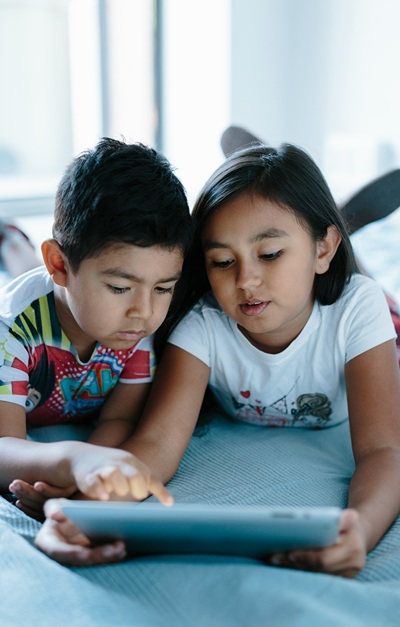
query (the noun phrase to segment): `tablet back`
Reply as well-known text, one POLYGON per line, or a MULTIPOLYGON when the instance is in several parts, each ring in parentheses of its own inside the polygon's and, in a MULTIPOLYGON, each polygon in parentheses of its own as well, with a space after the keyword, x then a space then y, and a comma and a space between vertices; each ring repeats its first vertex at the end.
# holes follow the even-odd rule
POLYGON ((200 553, 234 555, 261 558, 273 552, 308 547, 316 548, 331 545, 337 540, 341 509, 333 507, 311 508, 253 507, 241 506, 215 506, 203 504, 174 504, 170 508, 157 503, 138 503, 83 501, 65 501, 62 506, 64 512, 95 544, 117 538, 124 540, 130 555, 200 553))

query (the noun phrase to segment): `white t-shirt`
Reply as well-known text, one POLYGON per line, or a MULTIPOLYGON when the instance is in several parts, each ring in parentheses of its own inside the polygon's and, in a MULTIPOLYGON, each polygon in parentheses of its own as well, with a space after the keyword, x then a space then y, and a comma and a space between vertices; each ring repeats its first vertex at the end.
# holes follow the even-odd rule
POLYGON ((396 337, 388 306, 381 288, 375 281, 362 275, 354 275, 336 303, 326 306, 315 303, 310 317, 299 336, 284 350, 278 354, 264 353, 252 345, 239 330, 235 322, 224 313, 211 293, 203 297, 184 318, 172 333, 169 342, 189 352, 211 368, 209 385, 222 408, 231 418, 259 425, 319 428, 336 425, 348 418, 344 373, 345 362, 378 345, 396 337))

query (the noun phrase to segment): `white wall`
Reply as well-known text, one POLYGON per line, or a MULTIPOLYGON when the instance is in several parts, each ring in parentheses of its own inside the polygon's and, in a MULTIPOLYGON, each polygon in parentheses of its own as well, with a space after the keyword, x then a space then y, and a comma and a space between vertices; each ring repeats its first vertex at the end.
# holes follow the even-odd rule
POLYGON ((164 0, 164 33, 163 77, 164 97, 163 105, 164 129, 163 151, 176 168, 176 172, 187 189, 189 200, 191 205, 206 179, 224 159, 220 145, 220 137, 230 122, 230 23, 230 0, 164 0))
POLYGON ((274 145, 286 140, 298 144, 308 150, 323 169, 336 195, 343 196, 371 178, 400 164, 400 82, 399 78, 400 42, 399 32, 400 4, 399 0, 232 0, 232 99, 231 122, 245 127, 274 145))

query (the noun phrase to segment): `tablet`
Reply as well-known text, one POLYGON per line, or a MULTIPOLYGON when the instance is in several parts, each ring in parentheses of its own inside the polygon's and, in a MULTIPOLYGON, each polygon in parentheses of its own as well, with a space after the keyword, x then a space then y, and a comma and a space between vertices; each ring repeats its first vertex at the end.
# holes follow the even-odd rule
POLYGON ((124 540, 129 555, 172 554, 208 554, 231 555, 262 558, 274 552, 300 548, 317 548, 334 544, 338 536, 341 509, 334 507, 311 508, 265 507, 195 504, 174 504, 168 507, 158 503, 140 503, 85 501, 66 501, 62 505, 62 510, 95 544, 116 539, 124 540))

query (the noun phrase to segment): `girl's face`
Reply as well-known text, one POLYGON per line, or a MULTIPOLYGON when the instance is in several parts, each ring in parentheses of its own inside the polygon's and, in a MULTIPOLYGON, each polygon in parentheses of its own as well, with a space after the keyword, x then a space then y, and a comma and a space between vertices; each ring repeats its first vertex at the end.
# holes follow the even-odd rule
POLYGON ((315 242, 307 231, 299 222, 293 212, 263 198, 244 192, 233 200, 225 203, 207 219, 201 238, 207 273, 212 290, 221 307, 237 324, 239 329, 252 344, 264 352, 275 353, 282 351, 298 336, 309 318, 313 307, 313 290, 315 275, 325 273, 341 239, 333 227, 329 227, 327 237, 321 242, 315 242))

